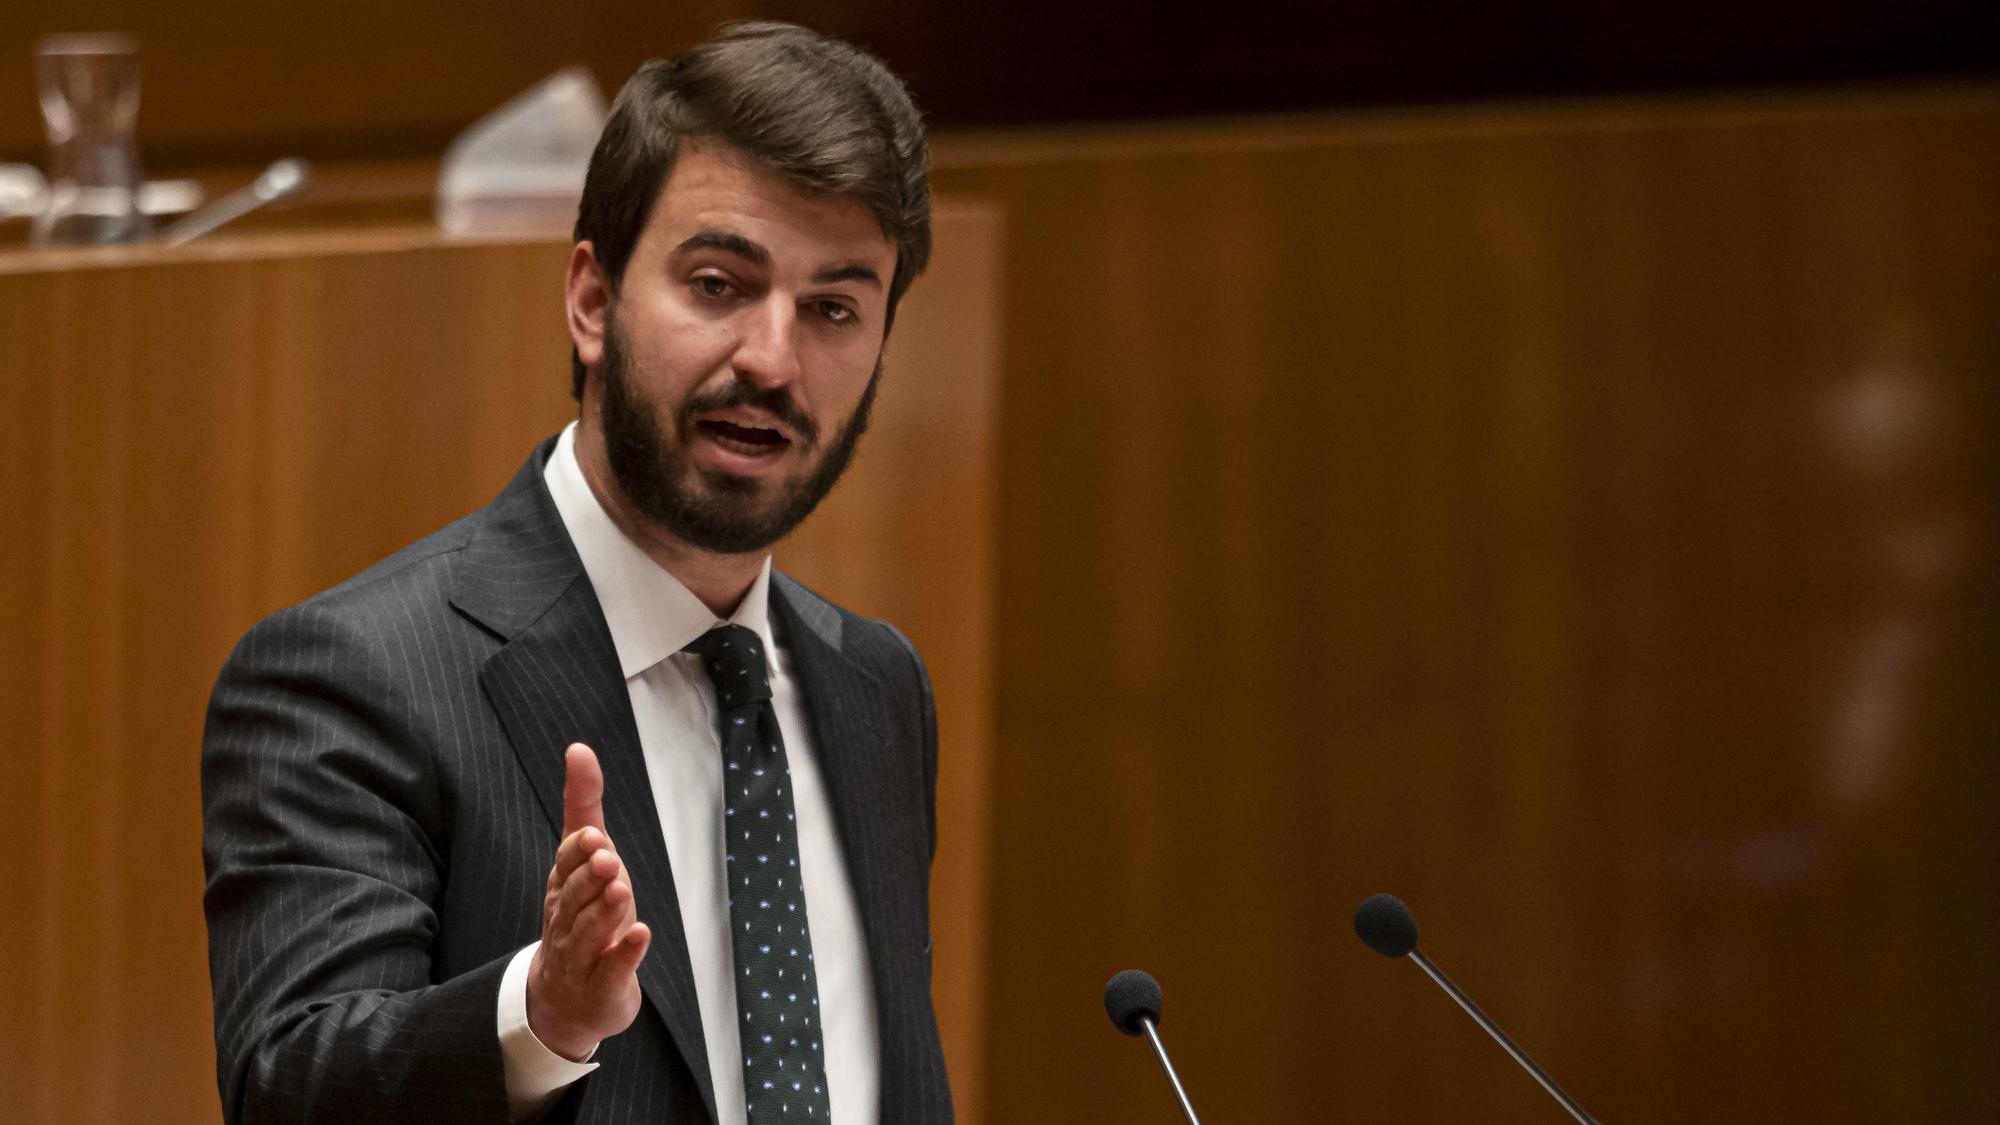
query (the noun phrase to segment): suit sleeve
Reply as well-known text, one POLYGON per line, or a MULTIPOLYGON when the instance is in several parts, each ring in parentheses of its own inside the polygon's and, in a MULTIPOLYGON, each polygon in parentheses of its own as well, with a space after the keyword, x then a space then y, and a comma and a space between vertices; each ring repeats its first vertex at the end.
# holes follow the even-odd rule
POLYGON ((219 1082, 227 1122, 508 1121, 509 1114, 494 1016, 505 957, 450 980, 435 980, 430 950, 439 927, 436 907, 446 873, 440 849, 446 813, 407 677, 394 674, 395 639, 311 603, 271 618, 251 631, 225 665, 210 702, 202 755, 206 894, 219 1082))

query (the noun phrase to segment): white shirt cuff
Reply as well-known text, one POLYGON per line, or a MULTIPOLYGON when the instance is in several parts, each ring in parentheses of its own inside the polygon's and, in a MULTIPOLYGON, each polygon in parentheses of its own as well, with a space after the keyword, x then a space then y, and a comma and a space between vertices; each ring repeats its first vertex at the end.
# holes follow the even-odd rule
POLYGON ((534 1033, 529 1024, 527 1010, 527 985, 529 968, 539 945, 537 941, 518 952, 505 969, 498 996, 498 1034, 503 1055, 506 1090, 514 1121, 531 1121, 547 1109, 568 1086, 599 1067, 595 1062, 576 1063, 548 1049, 534 1033))

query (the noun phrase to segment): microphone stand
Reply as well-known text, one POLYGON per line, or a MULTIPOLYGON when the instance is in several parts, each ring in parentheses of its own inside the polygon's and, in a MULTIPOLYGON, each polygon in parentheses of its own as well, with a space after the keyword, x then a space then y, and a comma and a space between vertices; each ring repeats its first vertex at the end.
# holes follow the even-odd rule
POLYGON ((1598 1124, 1587 1114, 1502 1031, 1489 1017, 1419 950, 1412 948, 1407 955, 1533 1077, 1552 1096, 1582 1125, 1598 1124))
POLYGON ((1138 1019, 1165 1075, 1173 1088, 1183 1112, 1190 1125, 1200 1125, 1192 1105, 1159 1037, 1152 1018, 1142 1014, 1138 1019))

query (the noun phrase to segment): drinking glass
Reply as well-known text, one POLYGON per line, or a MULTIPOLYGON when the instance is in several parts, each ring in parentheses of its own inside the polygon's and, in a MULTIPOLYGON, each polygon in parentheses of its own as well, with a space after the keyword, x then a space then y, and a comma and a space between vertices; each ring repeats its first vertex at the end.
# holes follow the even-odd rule
POLYGON ((135 241, 149 234, 149 222, 139 206, 140 172, 135 133, 139 96, 137 47, 129 37, 115 34, 73 34, 48 36, 36 48, 39 97, 50 143, 49 202, 33 224, 30 237, 36 245, 114 244, 135 241))

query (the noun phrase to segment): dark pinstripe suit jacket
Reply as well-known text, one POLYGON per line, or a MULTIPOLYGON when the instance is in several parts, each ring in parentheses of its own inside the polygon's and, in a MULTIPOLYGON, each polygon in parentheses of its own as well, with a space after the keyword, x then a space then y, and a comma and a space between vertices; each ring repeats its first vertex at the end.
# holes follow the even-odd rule
MULTIPOLYGON (((710 1070, 672 877, 623 677, 598 602, 540 476, 547 442, 493 503, 329 591, 254 626, 224 666, 208 710, 202 765, 206 897, 219 1078, 226 1119, 234 1121, 507 1121, 496 1019, 498 986, 508 958, 539 936, 541 896, 561 828, 564 746, 578 740, 596 749, 607 777, 606 816, 655 941, 638 972, 646 1002, 633 1026, 600 1047, 601 1068, 567 1092, 550 1119, 596 1122, 705 1122, 715 1117, 710 1070)), ((935 723, 927 674, 914 649, 894 628, 846 613, 783 576, 773 576, 771 618, 799 668, 862 916, 877 990, 883 1125, 949 1122, 952 1113, 930 996, 928 873, 934 846, 935 723)))

